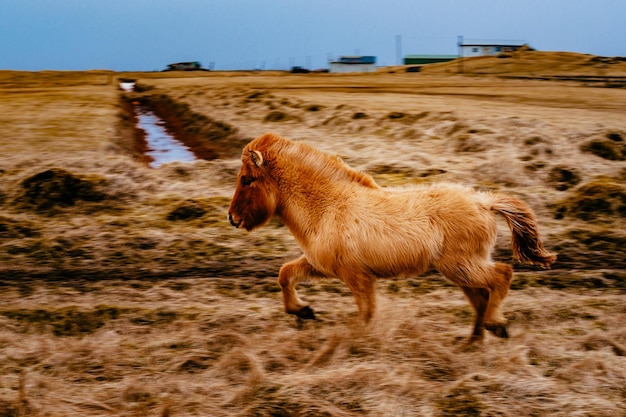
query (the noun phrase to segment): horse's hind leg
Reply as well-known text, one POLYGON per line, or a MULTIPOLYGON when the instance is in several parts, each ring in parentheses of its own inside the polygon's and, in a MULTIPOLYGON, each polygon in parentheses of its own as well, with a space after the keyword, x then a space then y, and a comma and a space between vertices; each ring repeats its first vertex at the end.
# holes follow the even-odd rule
POLYGON ((285 264, 280 269, 278 281, 281 287, 285 309, 286 313, 293 314, 302 319, 315 319, 315 315, 312 309, 300 299, 295 289, 296 284, 301 280, 308 277, 320 277, 325 276, 310 265, 304 256, 296 260, 285 264))
POLYGON ((490 296, 489 290, 485 288, 481 288, 461 287, 474 309, 476 314, 474 328, 469 340, 469 343, 471 343, 482 340, 484 336, 484 319, 490 296))
POLYGON ((512 277, 512 266, 501 263, 497 263, 489 269, 491 274, 489 281, 490 296, 488 305, 485 314, 485 328, 491 332, 496 336, 504 338, 508 338, 508 333, 506 327, 507 320, 503 315, 500 308, 502 302, 508 293, 512 277))
POLYGON ((457 266, 453 268, 443 266, 440 270, 448 279, 461 287, 474 307, 477 314, 474 331, 469 341, 478 340, 481 336, 481 324, 484 319, 484 327, 498 337, 507 338, 508 334, 506 327, 507 321, 500 309, 501 304, 508 292, 512 275, 512 266, 500 263, 474 263, 461 267, 457 266))

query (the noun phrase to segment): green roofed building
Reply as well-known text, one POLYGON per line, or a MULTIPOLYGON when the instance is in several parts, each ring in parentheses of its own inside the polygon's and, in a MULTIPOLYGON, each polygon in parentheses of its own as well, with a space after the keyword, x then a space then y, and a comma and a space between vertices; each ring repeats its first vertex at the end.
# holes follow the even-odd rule
POLYGON ((459 57, 456 55, 406 55, 404 58, 404 65, 418 65, 445 62, 451 61, 459 57))

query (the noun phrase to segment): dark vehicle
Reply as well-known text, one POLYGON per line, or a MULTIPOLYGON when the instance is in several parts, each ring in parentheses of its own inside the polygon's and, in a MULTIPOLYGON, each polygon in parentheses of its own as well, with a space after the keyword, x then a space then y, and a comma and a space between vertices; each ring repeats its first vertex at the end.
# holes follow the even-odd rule
POLYGON ((162 71, 208 71, 210 69, 202 68, 201 63, 197 61, 193 61, 191 62, 182 62, 170 64, 162 71))
POLYGON ((293 66, 290 72, 293 73, 310 73, 310 70, 307 69, 300 66, 293 66))

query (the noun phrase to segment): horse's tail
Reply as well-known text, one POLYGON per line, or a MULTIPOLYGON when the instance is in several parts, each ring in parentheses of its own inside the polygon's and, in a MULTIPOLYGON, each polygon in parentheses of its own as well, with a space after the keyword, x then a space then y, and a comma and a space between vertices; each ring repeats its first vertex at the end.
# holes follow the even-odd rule
POLYGON ((540 238, 534 213, 524 202, 510 196, 502 194, 496 194, 491 209, 501 214, 506 220, 512 232, 512 247, 515 258, 522 262, 533 264, 537 264, 547 268, 556 260, 557 256, 555 253, 549 252, 544 248, 540 238))

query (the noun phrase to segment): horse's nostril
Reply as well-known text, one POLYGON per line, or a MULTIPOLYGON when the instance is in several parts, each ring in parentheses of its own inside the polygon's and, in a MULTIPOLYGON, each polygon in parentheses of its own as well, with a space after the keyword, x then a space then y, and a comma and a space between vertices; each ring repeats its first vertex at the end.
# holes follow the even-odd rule
POLYGON ((228 219, 231 225, 237 228, 238 228, 241 222, 235 222, 233 218, 231 213, 228 214, 228 219))

